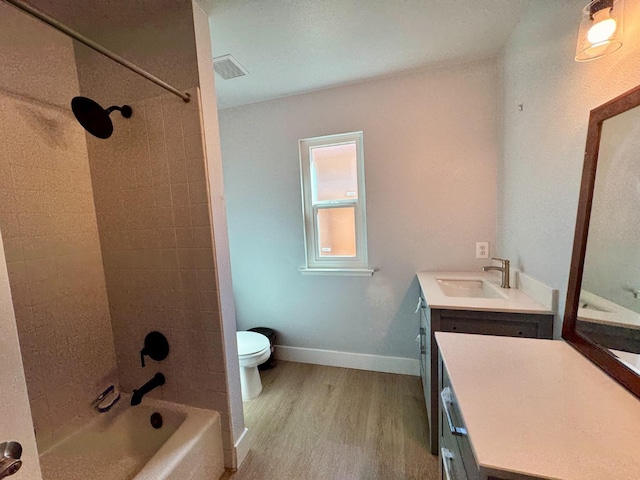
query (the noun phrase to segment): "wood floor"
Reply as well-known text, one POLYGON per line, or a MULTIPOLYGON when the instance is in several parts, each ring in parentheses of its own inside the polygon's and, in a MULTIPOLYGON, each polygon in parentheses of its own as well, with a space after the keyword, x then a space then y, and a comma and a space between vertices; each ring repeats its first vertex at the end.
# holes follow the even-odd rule
POLYGON ((259 397, 244 404, 245 422, 252 435, 252 450, 237 473, 223 475, 224 480, 395 480, 434 480, 438 478, 438 459, 429 453, 426 444, 426 410, 419 377, 406 376, 279 361, 277 368, 261 372, 263 391, 259 397))

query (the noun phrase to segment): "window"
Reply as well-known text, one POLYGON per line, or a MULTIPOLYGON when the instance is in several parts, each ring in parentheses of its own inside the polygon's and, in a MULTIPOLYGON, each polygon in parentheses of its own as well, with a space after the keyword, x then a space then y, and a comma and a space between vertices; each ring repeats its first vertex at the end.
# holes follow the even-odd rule
POLYGON ((302 273, 333 273, 370 275, 374 272, 368 269, 367 260, 364 175, 363 132, 350 133, 304 139, 299 141, 300 155, 305 239, 306 247, 306 267, 302 273))

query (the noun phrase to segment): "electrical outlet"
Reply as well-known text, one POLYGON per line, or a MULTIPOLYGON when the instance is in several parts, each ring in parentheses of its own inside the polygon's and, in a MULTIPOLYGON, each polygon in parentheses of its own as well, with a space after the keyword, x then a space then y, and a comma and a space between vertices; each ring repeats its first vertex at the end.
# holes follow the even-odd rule
POLYGON ((489 242, 476 242, 476 258, 479 259, 484 259, 489 258, 489 242))

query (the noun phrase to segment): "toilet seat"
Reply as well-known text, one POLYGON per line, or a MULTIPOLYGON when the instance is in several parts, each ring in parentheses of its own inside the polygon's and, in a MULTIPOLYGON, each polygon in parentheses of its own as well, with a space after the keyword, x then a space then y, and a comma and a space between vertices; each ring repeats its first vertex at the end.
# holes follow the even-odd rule
POLYGON ((255 332, 241 331, 237 333, 238 354, 242 359, 247 360, 253 357, 261 357, 265 350, 270 350, 270 344, 269 339, 265 336, 255 332))

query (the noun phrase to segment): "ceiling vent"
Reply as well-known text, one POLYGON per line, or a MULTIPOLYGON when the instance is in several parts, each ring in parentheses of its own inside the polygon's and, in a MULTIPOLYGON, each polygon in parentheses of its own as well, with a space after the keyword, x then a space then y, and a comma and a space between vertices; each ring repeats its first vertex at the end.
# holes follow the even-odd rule
POLYGON ((213 58, 214 66, 214 71, 224 79, 226 80, 246 75, 248 74, 247 70, 230 54, 213 58))

